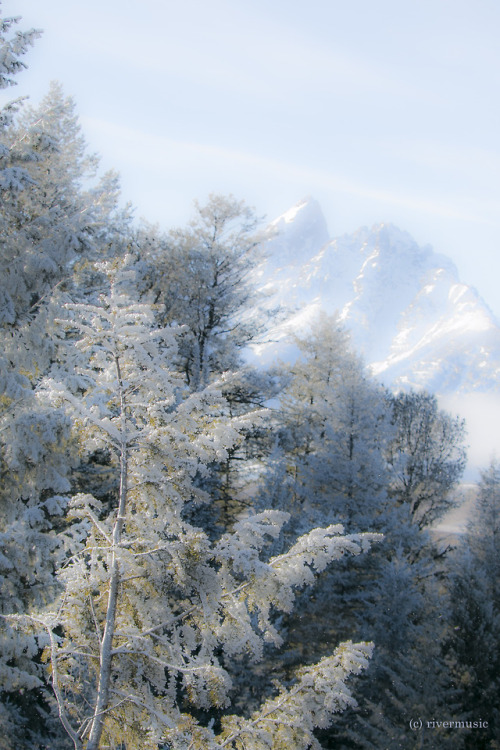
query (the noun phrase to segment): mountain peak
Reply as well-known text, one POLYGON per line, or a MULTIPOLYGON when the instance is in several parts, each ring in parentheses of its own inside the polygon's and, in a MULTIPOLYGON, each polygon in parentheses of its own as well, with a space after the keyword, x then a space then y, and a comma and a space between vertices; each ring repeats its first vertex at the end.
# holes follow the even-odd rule
POLYGON ((270 225, 275 226, 292 223, 297 221, 311 223, 315 224, 317 222, 323 223, 326 229, 326 223, 319 203, 313 197, 307 196, 274 220, 270 225))
POLYGON ((318 202, 309 196, 300 201, 287 211, 272 221, 270 225, 274 235, 269 247, 272 265, 299 265, 305 262, 318 251, 329 239, 329 234, 325 218, 318 202))
POLYGON ((498 326, 483 300, 468 286, 460 282, 456 267, 449 258, 435 252, 430 245, 420 246, 409 233, 390 223, 383 223, 329 240, 326 223, 318 202, 308 196, 272 222, 274 236, 269 240, 267 269, 261 269, 261 278, 265 278, 267 291, 272 291, 274 304, 289 307, 291 316, 288 326, 298 330, 310 319, 313 310, 323 309, 327 313, 338 312, 351 334, 353 343, 389 386, 394 382, 446 392, 450 389, 471 389, 482 389, 486 374, 490 373, 488 388, 498 372, 495 362, 500 353, 493 341, 500 337, 498 326), (462 374, 448 366, 452 353, 471 351, 471 334, 478 341, 474 356, 467 355, 462 374))
MULTIPOLYGON (((296 352, 289 339, 290 332, 306 335, 321 310, 327 313, 338 312, 356 348, 376 375, 388 386, 396 390, 411 388, 428 390, 443 398, 459 399, 460 409, 466 409, 468 404, 476 405, 478 397, 487 397, 490 429, 496 431, 500 413, 500 328, 487 306, 476 291, 459 280, 456 267, 448 257, 435 252, 430 245, 419 246, 409 233, 389 223, 383 223, 332 239, 328 237, 326 223, 318 203, 307 197, 272 222, 274 234, 267 244, 268 260, 259 269, 259 285, 268 292, 269 308, 281 307, 289 312, 272 330, 273 342, 254 348, 254 357, 260 362, 295 358, 296 352)), ((481 430, 470 430, 471 445, 480 444, 481 430)), ((475 414, 475 408, 470 407, 467 417, 475 414)))

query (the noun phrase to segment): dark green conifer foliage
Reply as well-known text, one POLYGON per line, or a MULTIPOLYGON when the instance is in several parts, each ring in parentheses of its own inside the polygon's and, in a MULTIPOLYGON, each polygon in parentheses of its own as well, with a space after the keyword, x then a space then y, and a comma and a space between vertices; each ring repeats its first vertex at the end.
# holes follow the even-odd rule
POLYGON ((473 721, 481 718, 490 724, 487 730, 471 730, 465 737, 465 748, 491 749, 500 747, 500 710, 498 698, 500 691, 500 464, 493 463, 482 475, 476 504, 471 517, 471 521, 451 564, 450 607, 450 629, 446 653, 456 680, 458 692, 458 716, 473 721))

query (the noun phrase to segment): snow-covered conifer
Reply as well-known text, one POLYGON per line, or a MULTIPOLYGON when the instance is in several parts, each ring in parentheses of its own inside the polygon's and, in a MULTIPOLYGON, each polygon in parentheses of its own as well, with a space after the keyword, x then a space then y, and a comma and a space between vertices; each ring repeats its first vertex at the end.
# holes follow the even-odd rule
MULTIPOLYGON (((258 221, 253 209, 233 197, 212 194, 205 205, 196 204, 195 218, 185 227, 162 233, 153 228, 138 232, 136 240, 139 250, 142 278, 138 286, 143 300, 154 303, 159 324, 175 323, 186 327, 178 348, 178 366, 191 389, 202 387, 228 370, 239 373, 225 384, 223 390, 231 415, 243 414, 273 395, 273 384, 267 375, 247 365, 243 367, 242 351, 249 342, 263 335, 271 312, 260 310, 261 293, 257 293, 255 284, 257 267, 262 258, 262 241, 267 234, 258 230, 258 221)), ((228 452, 227 459, 210 473, 210 485, 203 485, 212 495, 217 513, 211 514, 214 532, 230 525, 242 507, 242 488, 244 473, 238 470, 252 453, 260 454, 261 432, 258 428, 249 430, 243 448, 236 447, 228 452)))
MULTIPOLYGON (((79 493, 70 500, 69 526, 58 537, 66 546, 67 558, 57 573, 63 592, 57 604, 10 621, 46 633, 50 642, 45 651, 61 719, 76 748, 97 749, 101 742, 155 750, 165 733, 172 748, 184 747, 186 733, 207 735, 192 713, 184 732, 187 708, 228 707, 232 683, 226 663, 240 654, 262 655, 262 642, 281 643, 272 618, 274 610, 290 611, 294 600, 294 590, 314 581, 314 571, 321 571, 333 560, 366 551, 377 534, 344 535, 340 525, 317 529, 299 538, 292 548, 267 560, 260 554, 266 539, 276 537, 288 515, 274 510, 247 517, 215 543, 182 516, 186 500, 205 499, 195 480, 213 460, 220 460, 237 441, 245 425, 259 417, 258 413, 228 418, 220 381, 193 392, 172 366, 180 330, 155 328, 152 309, 129 298, 130 268, 126 262, 119 270, 108 268, 112 279, 110 293, 97 305, 79 304, 67 306, 67 317, 60 322, 72 342, 65 365, 55 364, 40 390, 56 409, 65 408, 86 451, 107 447, 120 482, 116 507, 106 508, 92 495, 79 493)), ((230 717, 213 747, 237 747, 240 736, 252 734, 259 743, 264 727, 276 726, 275 737, 294 735, 287 714, 309 705, 309 724, 295 729, 297 748, 305 747, 313 725, 322 725, 330 714, 350 701, 342 682, 346 676, 365 665, 369 649, 363 645, 344 645, 338 655, 301 675, 296 687, 284 692, 249 722, 230 717)), ((268 747, 278 747, 268 730, 268 747)))
POLYGON ((457 711, 463 717, 472 721, 476 715, 486 716, 489 721, 489 728, 478 737, 471 731, 464 740, 464 748, 483 748, 494 747, 500 741, 500 713, 497 699, 500 688, 500 660, 498 648, 500 631, 500 463, 492 462, 488 469, 483 472, 479 486, 477 501, 467 530, 451 564, 449 637, 447 654, 458 689, 457 711))
MULTIPOLYGON (((38 109, 11 106, 0 124, 0 257, 2 268, 0 283, 0 533, 2 547, 0 610, 2 615, 23 614, 47 605, 59 591, 54 576, 60 544, 56 532, 65 522, 71 471, 77 459, 68 416, 47 401, 47 394, 38 388, 39 382, 59 355, 54 337, 53 319, 64 297, 63 286, 75 287, 75 261, 84 256, 90 261, 112 223, 108 221, 117 197, 109 178, 96 188, 83 187, 96 159, 88 160, 71 99, 65 99, 56 84, 38 109)), ((40 643, 4 619, 0 622, 3 722, 18 729, 5 733, 21 746, 41 746, 48 711, 47 694, 43 692, 42 668, 39 662, 40 643)), ((2 22, 1 74, 3 83, 23 65, 15 62, 38 33, 18 34, 9 41, 6 36, 14 23, 13 19, 2 22)), ((56 748, 56 739, 47 729, 50 745, 56 748)))
POLYGON ((307 525, 312 518, 345 523, 350 530, 365 528, 367 523, 378 525, 382 524, 381 507, 386 501, 387 470, 383 451, 391 435, 391 428, 384 392, 365 372, 362 362, 350 347, 349 338, 336 316, 322 316, 313 327, 309 335, 296 341, 300 352, 298 360, 285 369, 288 382, 280 398, 281 414, 277 415, 278 447, 283 453, 282 467, 274 461, 275 470, 281 473, 286 466, 287 484, 293 493, 286 507, 307 525))
POLYGON ((429 537, 413 521, 408 505, 398 505, 389 493, 390 474, 385 455, 395 435, 391 407, 384 390, 367 375, 359 358, 350 350, 348 337, 337 317, 323 318, 313 327, 309 336, 298 341, 299 357, 288 369, 288 382, 281 397, 282 413, 276 415, 278 435, 261 499, 271 495, 274 507, 290 509, 296 532, 310 523, 343 522, 351 530, 369 527, 384 533, 384 540, 368 558, 355 560, 350 566, 345 561, 329 573, 320 576, 314 591, 302 594, 298 612, 287 619, 290 647, 282 663, 296 663, 299 658, 314 659, 327 643, 350 635, 375 642, 375 652, 368 677, 360 687, 360 713, 348 711, 331 733, 322 733, 322 741, 333 747, 354 741, 361 747, 376 746, 378 732, 386 731, 388 747, 396 747, 407 734, 402 722, 406 705, 431 706, 437 692, 436 679, 431 683, 436 693, 422 688, 419 669, 437 674, 441 631, 436 616, 437 608, 429 537), (431 650, 426 641, 436 643, 431 650))
POLYGON ((260 247, 265 234, 257 231, 258 221, 253 209, 232 196, 210 195, 207 205, 196 204, 196 215, 187 228, 180 228, 158 238, 153 230, 145 234, 140 241, 145 258, 152 262, 150 299, 162 308, 160 316, 161 323, 174 322, 187 326, 187 333, 179 347, 179 357, 186 380, 192 388, 197 388, 224 371, 237 369, 241 364, 241 350, 262 331, 262 321, 258 320, 257 295, 251 280, 251 273, 261 258, 260 247))
POLYGON ((450 492, 459 480, 465 467, 466 453, 464 444, 465 434, 465 421, 439 409, 436 397, 429 393, 402 392, 392 398, 393 421, 396 428, 395 435, 389 446, 387 456, 392 475, 389 493, 399 502, 409 505, 415 523, 421 528, 428 526, 442 516, 454 504, 450 492))

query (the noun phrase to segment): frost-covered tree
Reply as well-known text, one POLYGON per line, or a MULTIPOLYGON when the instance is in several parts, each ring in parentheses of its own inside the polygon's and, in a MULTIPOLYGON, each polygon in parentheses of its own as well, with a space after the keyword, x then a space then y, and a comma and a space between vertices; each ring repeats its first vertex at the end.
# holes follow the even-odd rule
POLYGON ((387 457, 392 471, 391 494, 397 501, 408 505, 415 523, 421 528, 428 526, 443 515, 453 505, 453 498, 450 493, 460 478, 465 467, 466 453, 464 444, 465 434, 465 421, 439 409, 436 397, 428 393, 402 392, 392 398, 393 420, 396 427, 396 434, 389 447, 387 457))
MULTIPOLYGON (((58 355, 53 336, 53 319, 66 289, 77 286, 75 263, 96 257, 113 230, 111 216, 116 200, 116 186, 111 177, 89 188, 96 161, 88 158, 71 99, 66 98, 55 84, 38 108, 26 108, 20 100, 1 112, 0 129, 0 334, 0 535, 1 542, 0 571, 1 580, 0 605, 1 615, 20 614, 45 606, 56 594, 54 575, 59 544, 56 532, 64 522, 66 503, 64 496, 70 489, 72 469, 77 459, 67 415, 51 406, 36 386, 58 355)), ((4 747, 56 746, 56 739, 49 729, 49 699, 44 690, 37 642, 31 641, 4 618, 0 623, 1 654, 0 659, 2 713, 0 717, 4 747)), ((12 76, 24 65, 20 59, 39 32, 11 34, 15 19, 2 21, 0 47, 0 85, 12 83, 12 76)))
MULTIPOLYGON (((0 88, 5 88, 17 84, 13 76, 27 67, 22 58, 27 52, 29 48, 40 35, 40 31, 32 29, 27 31, 13 30, 20 19, 19 17, 5 17, 0 19, 0 88)), ((0 2, 0 11, 2 6, 0 2)))
POLYGON ((365 526, 367 520, 379 527, 381 507, 386 501, 387 472, 383 452, 392 432, 383 390, 365 372, 362 362, 350 347, 349 338, 336 316, 321 316, 307 337, 295 340, 300 354, 296 361, 284 369, 285 386, 280 398, 280 407, 276 416, 277 435, 270 474, 264 493, 271 495, 272 502, 278 506, 282 497, 296 516, 296 523, 307 523, 313 518, 345 523, 351 531, 365 526), (282 494, 285 486, 290 498, 285 499, 282 494))
MULTIPOLYGON (((17 99, 0 110, 0 237, 2 270, 0 288, 0 614, 20 613, 45 605, 53 593, 53 553, 58 544, 51 530, 64 513, 64 501, 58 493, 69 490, 67 475, 69 465, 67 445, 70 424, 63 415, 48 411, 34 395, 30 378, 32 358, 24 341, 20 341, 15 327, 13 297, 17 292, 15 283, 11 285, 9 244, 13 228, 12 209, 17 197, 34 185, 29 170, 36 156, 27 149, 21 157, 10 141, 10 130, 23 100, 17 99)), ((0 743, 3 749, 43 746, 47 705, 40 690, 43 685, 41 669, 37 659, 38 645, 2 618, 0 622, 0 743)), ((39 35, 38 31, 14 31, 19 18, 2 18, 0 22, 0 89, 15 84, 14 76, 26 67, 22 58, 39 35)))
POLYGON ((54 83, 37 108, 25 108, 14 125, 5 132, 4 141, 8 147, 11 161, 21 165, 29 176, 29 184, 21 190, 11 185, 4 187, 0 225, 1 259, 5 270, 0 285, 0 322, 18 327, 34 317, 41 304, 59 283, 70 283, 75 262, 83 258, 89 261, 104 247, 108 237, 117 198, 116 178, 109 174, 93 187, 88 188, 96 174, 97 158, 88 155, 72 99, 64 96, 60 86, 54 83))
MULTIPOLYGON (((27 67, 23 57, 41 34, 39 30, 31 29, 26 31, 14 30, 19 21, 19 17, 0 17, 0 89, 5 89, 16 84, 15 76, 27 67)), ((12 122, 13 117, 19 106, 19 98, 0 109, 0 131, 12 122)), ((9 179, 8 175, 3 172, 3 165, 0 161, 0 185, 4 179, 9 179)), ((4 146, 0 150, 0 159, 4 159, 6 155, 4 146)), ((0 13, 3 8, 0 2, 0 13)))
POLYGON ((187 228, 173 230, 166 235, 158 237, 151 231, 140 238, 144 258, 152 263, 150 299, 160 307, 160 323, 174 322, 187 326, 187 334, 180 345, 179 358, 188 384, 195 389, 207 383, 213 376, 230 369, 234 370, 241 365, 241 350, 258 335, 262 327, 256 314, 256 293, 250 275, 261 258, 260 247, 264 234, 257 232, 258 220, 253 210, 232 196, 211 195, 206 205, 195 203, 196 215, 187 228))
MULTIPOLYGON (((186 227, 173 230, 165 234, 151 229, 137 233, 141 281, 139 287, 143 299, 154 304, 160 325, 173 322, 185 326, 178 350, 178 365, 191 389, 202 387, 227 370, 238 371, 238 375, 224 386, 224 394, 231 415, 244 414, 274 394, 272 379, 266 374, 248 366, 243 367, 242 352, 249 342, 262 335, 270 313, 259 310, 260 299, 255 284, 257 267, 262 258, 262 243, 265 233, 258 230, 258 220, 253 209, 232 196, 210 195, 206 205, 195 204, 195 217, 186 227)), ((238 471, 252 453, 259 455, 261 431, 253 428, 248 431, 245 442, 229 451, 226 460, 211 472, 210 487, 205 487, 217 502, 212 517, 214 527, 223 528, 229 526, 243 506, 243 472, 238 471)))
POLYGON ((401 535, 408 534, 408 546, 393 546, 377 559, 378 565, 370 568, 374 578, 371 586, 361 579, 361 585, 367 586, 366 614, 358 619, 357 638, 362 633, 368 635, 375 645, 373 658, 365 679, 358 685, 358 707, 345 713, 336 726, 320 737, 325 748, 354 748, 366 750, 381 746, 389 750, 427 748, 455 748, 454 739, 435 732, 427 738, 426 733, 412 731, 408 723, 408 716, 436 716, 451 709, 454 696, 448 669, 443 660, 440 651, 445 632, 446 606, 434 576, 432 548, 424 546, 427 541, 409 518, 405 523, 399 517, 401 535), (407 548, 413 544, 413 552, 419 551, 419 559, 415 561, 407 548))
POLYGON ((291 510, 296 533, 310 522, 344 522, 349 530, 372 528, 384 533, 384 540, 368 559, 341 565, 320 577, 314 591, 302 595, 299 609, 287 621, 291 646, 283 661, 284 667, 300 658, 314 658, 324 645, 348 633, 375 642, 375 653, 366 678, 360 686, 360 708, 355 712, 347 711, 331 731, 321 733, 320 740, 327 747, 398 747, 411 740, 404 715, 409 708, 431 710, 440 697, 439 648, 442 632, 435 582, 432 549, 427 534, 414 523, 408 505, 398 504, 389 492, 391 474, 385 455, 395 436, 391 406, 383 389, 365 373, 362 363, 349 347, 349 339, 336 317, 324 318, 312 330, 308 337, 298 341, 299 357, 288 369, 288 381, 281 399, 281 412, 276 413, 277 437, 263 494, 271 498, 275 507, 291 510), (428 684, 422 678, 423 672, 434 677, 428 684))
MULTIPOLYGON (((0 91, 16 84, 14 76, 27 67, 22 58, 40 35, 40 31, 32 29, 27 31, 14 30, 19 18, 0 18, 0 91)), ((13 122, 15 116, 23 102, 23 98, 11 101, 0 109, 0 193, 4 201, 6 192, 18 192, 31 182, 29 174, 21 164, 16 164, 11 153, 12 149, 5 138, 5 131, 13 122)), ((0 294, 0 307, 2 303, 0 294)))
POLYGON ((500 689, 500 657, 498 647, 500 636, 500 465, 494 461, 482 475, 476 504, 467 530, 451 564, 450 604, 451 608, 447 655, 458 687, 457 714, 464 720, 474 721, 478 715, 489 723, 487 730, 469 732, 464 741, 464 748, 496 748, 500 741, 500 712, 498 706, 498 696, 500 689))
POLYGON ((488 587, 488 598, 494 602, 500 604, 500 463, 493 461, 487 470, 482 473, 480 485, 474 512, 471 517, 467 531, 466 540, 477 561, 478 565, 483 569, 485 582, 488 587))
POLYGON ((2 453, 0 457, 1 490, 0 497, 0 586, 0 724, 3 734, 0 743, 2 750, 37 747, 57 747, 52 729, 53 725, 50 715, 50 696, 44 688, 45 680, 39 658, 42 641, 29 638, 4 616, 35 611, 48 605, 58 593, 54 576, 60 544, 56 533, 63 523, 67 504, 64 494, 70 490, 69 473, 72 462, 69 419, 59 410, 50 409, 44 398, 33 396, 28 403, 14 404, 3 410, 0 422, 2 429, 2 453))
MULTIPOLYGON (((306 530, 311 524, 342 523, 351 532, 367 528, 386 532, 388 524, 387 472, 383 454, 390 432, 390 422, 383 390, 368 378, 360 360, 350 348, 348 336, 336 317, 322 316, 306 338, 296 340, 299 351, 298 359, 285 369, 286 384, 280 399, 280 407, 275 414, 277 435, 260 501, 291 513, 290 529, 283 539, 287 542, 306 530)), ((366 565, 362 564, 342 565, 320 579, 311 599, 307 593, 302 596, 300 613, 289 622, 297 648, 304 649, 308 659, 314 658, 329 641, 344 637, 355 628, 357 615, 364 612, 367 587, 362 584, 377 577, 366 565)), ((371 558, 371 566, 379 555, 384 543, 371 558)))
POLYGON ((11 161, 17 162, 29 178, 25 184, 3 186, 0 213, 0 255, 3 272, 0 279, 0 391, 6 407, 16 402, 16 416, 25 406, 29 411, 32 387, 48 368, 55 354, 51 333, 52 314, 65 290, 75 287, 77 263, 83 259, 88 263, 100 253, 113 230, 113 212, 116 201, 116 187, 111 177, 94 188, 83 187, 95 168, 95 158, 87 159, 84 144, 71 100, 63 96, 59 86, 54 85, 38 109, 27 109, 17 122, 2 134, 11 161))
POLYGON ((133 302, 128 295, 130 275, 128 266, 112 274, 111 292, 96 305, 67 306, 69 317, 61 323, 72 341, 65 365, 56 365, 39 390, 57 409, 66 407, 85 450, 109 449, 119 481, 118 506, 106 509, 94 496, 80 493, 70 499, 69 526, 58 535, 68 553, 57 574, 62 593, 56 604, 9 621, 30 626, 35 634, 44 630, 49 641, 43 658, 50 663, 51 679, 62 722, 76 748, 97 749, 104 744, 155 750, 162 741, 172 748, 278 748, 284 746, 305 750, 314 742, 313 727, 327 725, 333 714, 353 702, 344 680, 366 666, 371 647, 366 644, 342 643, 333 655, 301 672, 292 686, 282 690, 248 718, 228 715, 220 719, 220 727, 198 723, 196 710, 230 705, 230 661, 243 653, 259 659, 265 641, 280 643, 272 612, 292 608, 295 588, 314 581, 314 570, 322 570, 334 559, 365 551, 377 534, 344 535, 340 525, 312 530, 281 555, 260 559, 267 538, 275 538, 288 515, 275 510, 249 516, 213 544, 201 529, 189 525, 183 516, 185 502, 203 495, 194 479, 238 441, 243 426, 258 415, 227 417, 221 382, 191 392, 172 364, 176 362, 176 330, 155 327, 151 308, 133 302))

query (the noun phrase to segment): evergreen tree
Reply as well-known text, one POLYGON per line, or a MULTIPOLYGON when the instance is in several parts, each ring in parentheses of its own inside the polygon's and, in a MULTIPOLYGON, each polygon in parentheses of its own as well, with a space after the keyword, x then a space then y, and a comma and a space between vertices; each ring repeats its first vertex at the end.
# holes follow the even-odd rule
POLYGON ((78 494, 70 499, 72 523, 59 537, 65 543, 68 557, 58 572, 63 592, 55 608, 9 619, 14 623, 29 623, 36 634, 43 625, 49 641, 45 657, 51 663, 51 678, 63 725, 77 748, 97 749, 101 742, 145 750, 165 741, 171 748, 236 748, 248 743, 254 748, 311 747, 313 727, 326 725, 334 714, 353 701, 344 683, 346 676, 367 666, 368 644, 342 644, 334 655, 300 672, 294 685, 266 703, 248 719, 235 716, 222 717, 219 731, 200 725, 192 708, 228 707, 231 682, 225 662, 245 653, 261 657, 263 641, 281 642, 272 620, 272 610, 290 610, 294 600, 293 588, 314 580, 313 570, 322 570, 333 559, 366 551, 375 534, 342 535, 342 527, 332 526, 303 535, 290 550, 265 562, 258 558, 266 537, 276 537, 287 515, 274 511, 251 515, 213 545, 201 529, 190 526, 182 517, 185 501, 201 494, 192 479, 236 441, 243 425, 255 416, 226 418, 220 383, 190 393, 171 364, 175 361, 175 329, 155 329, 151 308, 133 302, 128 295, 130 276, 127 264, 123 270, 111 270, 111 292, 97 305, 69 305, 70 318, 63 327, 80 333, 64 367, 56 365, 39 390, 59 409, 65 404, 86 450, 107 446, 120 479, 118 507, 108 510, 91 495, 78 494))
POLYGON ((482 476, 476 505, 468 528, 452 564, 450 593, 451 613, 447 654, 457 681, 458 693, 457 719, 473 722, 482 719, 489 723, 486 729, 468 731, 465 740, 464 748, 498 748, 500 744, 500 711, 498 705, 498 697, 500 689, 500 655, 498 647, 500 633, 500 464, 492 463, 482 476))
MULTIPOLYGON (((300 352, 297 361, 286 369, 287 381, 276 416, 277 440, 259 502, 291 512, 289 528, 281 543, 285 544, 315 524, 342 523, 350 533, 368 527, 380 532, 387 529, 387 473, 383 455, 391 429, 384 391, 366 376, 362 363, 350 348, 348 336, 336 317, 322 316, 307 338, 295 340, 300 352)), ((357 617, 365 611, 368 581, 374 578, 374 571, 355 561, 352 565, 341 564, 320 578, 311 599, 307 592, 302 595, 299 614, 289 621, 298 658, 314 659, 326 646, 359 627, 357 617)), ((378 548, 371 561, 372 565, 380 553, 378 548)))
POLYGON ((277 507, 284 498, 301 531, 312 519, 345 524, 350 531, 363 527, 368 519, 378 527, 382 524, 381 509, 386 502, 387 471, 383 453, 392 432, 384 392, 365 372, 361 359, 351 350, 348 335, 336 317, 321 316, 307 338, 295 340, 300 354, 295 362, 284 369, 285 386, 280 397, 280 408, 275 416, 277 436, 271 471, 263 493, 263 503, 268 499, 277 507), (291 495, 286 500, 281 493, 283 484, 291 495))
MULTIPOLYGON (((223 388, 230 416, 240 415, 262 404, 275 393, 272 378, 248 365, 243 367, 242 351, 250 342, 263 334, 270 312, 263 313, 259 308, 260 299, 255 287, 256 269, 262 258, 262 241, 266 234, 258 231, 258 221, 254 211, 232 196, 211 195, 205 206, 197 203, 195 217, 187 227, 162 234, 151 229, 137 234, 139 286, 143 300, 154 304, 160 325, 175 323, 185 327, 178 348, 178 365, 191 389, 201 388, 227 370, 239 372, 223 388)), ((210 510, 212 535, 228 528, 245 506, 246 485, 250 479, 247 473, 239 471, 252 455, 257 458, 261 451, 261 427, 249 427, 245 441, 230 450, 224 463, 210 468, 210 487, 205 480, 203 485, 214 501, 210 510)), ((203 507, 192 517, 197 522, 206 524, 209 520, 203 507)))
MULTIPOLYGON (((16 17, 12 18, 0 18, 0 89, 5 89, 16 84, 15 76, 27 67, 23 57, 41 34, 39 30, 32 29, 25 31, 13 30, 20 19, 16 17)), ((19 99, 0 109, 0 132, 12 122, 13 117, 18 108, 20 101, 19 99)), ((3 182, 14 178, 14 175, 9 175, 4 172, 4 167, 2 163, 0 171, 0 184, 6 184, 3 182)), ((3 145, 0 149, 0 159, 4 160, 7 155, 6 150, 3 145)), ((0 2, 0 12, 2 6, 0 2)))
POLYGON ((256 314, 257 296, 251 277, 256 265, 262 260, 261 244, 265 234, 257 232, 258 220, 253 210, 232 196, 211 195, 205 206, 195 203, 196 215, 187 228, 174 230, 165 236, 155 237, 152 231, 139 237, 143 258, 150 262, 150 300, 160 307, 159 320, 161 324, 175 322, 187 327, 179 348, 180 366, 190 387, 195 389, 209 382, 211 378, 227 370, 236 370, 241 364, 241 350, 262 331, 262 323, 256 314))
POLYGON ((326 747, 369 748, 382 746, 391 748, 419 746, 420 738, 411 734, 406 717, 412 710, 424 714, 437 704, 444 689, 438 653, 442 634, 432 548, 428 535, 414 522, 409 505, 399 504, 389 491, 391 475, 385 456, 396 438, 391 404, 383 390, 365 374, 361 361, 349 348, 349 340, 337 318, 325 318, 318 322, 307 339, 298 341, 300 356, 288 369, 288 382, 281 399, 282 413, 275 417, 280 430, 262 500, 269 494, 275 507, 291 510, 297 533, 310 523, 343 522, 350 531, 366 527, 383 532, 384 540, 368 559, 341 565, 320 577, 313 593, 301 596, 300 607, 287 621, 292 649, 284 655, 285 668, 299 659, 314 659, 320 649, 349 633, 375 642, 375 653, 366 679, 360 686, 360 707, 356 712, 347 711, 332 729, 319 735, 326 747), (430 684, 424 677, 433 674, 430 684))
POLYGON ((454 417, 439 409, 436 396, 426 393, 398 393, 392 398, 393 420, 396 427, 395 437, 390 444, 387 455, 392 474, 390 492, 399 504, 403 503, 409 506, 415 523, 421 528, 428 526, 442 516, 453 504, 452 490, 462 475, 466 460, 464 420, 454 417))
MULTIPOLYGON (((0 615, 18 613, 44 605, 54 592, 54 552, 58 544, 52 531, 64 512, 64 499, 58 494, 69 489, 67 475, 69 464, 67 446, 69 424, 62 414, 50 413, 33 393, 30 377, 33 373, 32 358, 25 341, 20 341, 16 321, 15 300, 23 283, 19 274, 11 275, 11 237, 15 227, 13 220, 16 201, 34 185, 29 170, 37 157, 30 149, 17 150, 10 141, 10 129, 23 101, 18 99, 0 110, 0 237, 2 272, 0 284, 0 560, 0 615)), ((40 645, 27 638, 3 617, 0 621, 0 745, 3 750, 13 750, 22 747, 45 747, 48 704, 41 692, 43 676, 37 657, 40 645)), ((19 18, 2 18, 0 22, 0 89, 15 84, 14 76, 26 67, 22 58, 41 32, 33 30, 12 32, 19 18)), ((50 740, 51 747, 57 747, 54 735, 50 740)))
POLYGON ((107 175, 93 187, 88 187, 95 176, 98 162, 95 156, 88 156, 72 99, 64 96, 59 84, 53 84, 49 92, 37 108, 25 108, 15 124, 4 135, 4 140, 9 149, 10 159, 22 166, 29 176, 29 184, 24 190, 4 189, 3 194, 2 220, 0 226, 2 234, 2 263, 5 269, 0 290, 1 301, 0 322, 19 328, 34 318, 44 302, 58 284, 70 285, 75 262, 83 259, 88 262, 100 255, 108 240, 117 198, 116 177, 107 175))
MULTIPOLYGON (((59 355, 53 333, 53 321, 68 290, 77 286, 78 261, 90 262, 112 233, 110 218, 117 198, 112 177, 93 188, 87 187, 97 161, 87 159, 72 100, 65 98, 55 84, 39 109, 10 110, 0 134, 0 190, 2 197, 0 212, 0 252, 2 267, 0 288, 0 536, 2 542, 0 612, 4 615, 32 611, 48 604, 57 592, 54 575, 60 543, 57 536, 66 512, 65 494, 70 491, 72 471, 78 459, 66 414, 50 405, 37 385, 59 355)), ((0 623, 3 725, 17 730, 4 732, 6 747, 34 746, 55 748, 57 739, 50 729, 50 695, 44 690, 37 642, 29 639, 4 618, 0 623)), ((19 37, 2 52, 5 76, 16 54, 21 54, 35 33, 19 37)), ((13 21, 3 23, 4 32, 13 21)))

